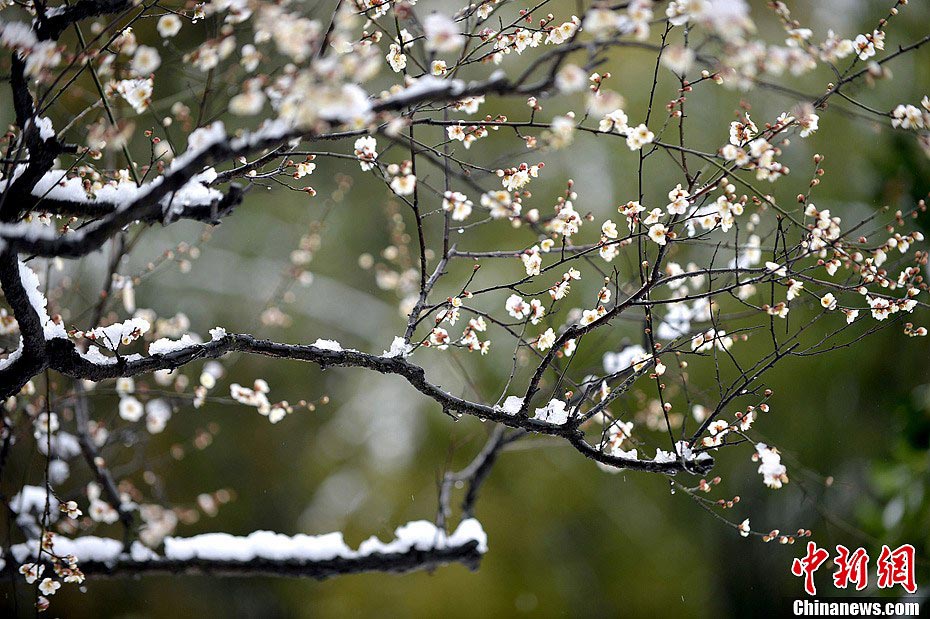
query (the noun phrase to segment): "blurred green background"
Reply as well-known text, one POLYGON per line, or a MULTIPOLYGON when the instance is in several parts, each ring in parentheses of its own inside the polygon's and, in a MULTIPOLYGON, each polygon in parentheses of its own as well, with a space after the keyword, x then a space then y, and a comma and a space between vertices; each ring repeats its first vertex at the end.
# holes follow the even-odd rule
MULTIPOLYGON (((320 583, 300 579, 157 577, 121 581, 89 580, 81 594, 66 586, 54 598, 52 612, 64 616, 513 616, 600 615, 701 617, 766 614, 803 594, 800 580, 790 575, 791 559, 802 554, 802 545, 785 546, 744 539, 671 489, 663 477, 632 473, 608 474, 557 441, 526 440, 502 456, 482 493, 476 513, 489 535, 489 551, 476 573, 457 566, 402 576, 358 575, 320 583)), ((462 467, 480 447, 491 427, 469 418, 455 423, 398 378, 241 356, 227 363, 228 372, 202 410, 187 405, 176 411, 165 433, 151 437, 124 427, 108 449, 106 457, 143 489, 140 461, 158 476, 158 499, 189 508, 192 522, 179 525, 176 536, 219 530, 241 535, 255 529, 313 533, 343 530, 352 547, 372 533, 389 540, 396 525, 435 516, 438 480, 446 469, 462 467), (250 408, 223 400, 230 382, 250 383, 260 377, 269 381, 272 400, 330 401, 293 414, 274 426, 250 408), (235 499, 210 516, 197 507, 197 495, 230 489, 235 499), (191 445, 194 435, 213 437, 203 450, 191 445), (174 445, 185 445, 181 460, 169 455, 174 445)), ((778 366, 768 376, 773 413, 756 422, 755 431, 783 452, 792 482, 778 492, 764 488, 746 450, 732 450, 719 456, 720 496, 741 495, 741 504, 725 515, 761 530, 811 528, 819 546, 866 546, 874 560, 882 544, 912 543, 918 548, 920 589, 930 585, 930 455, 930 347, 925 339, 907 339, 896 326, 846 350, 778 366)), ((350 161, 321 158, 310 181, 318 196, 255 188, 235 215, 216 229, 187 273, 173 260, 143 280, 136 301, 166 317, 182 311, 203 336, 214 325, 291 343, 332 337, 346 346, 380 353, 403 328, 395 292, 378 290, 372 271, 359 267, 360 253, 388 263, 379 253, 394 242, 384 188, 350 161), (322 241, 311 262, 312 285, 291 287, 292 302, 275 304, 291 318, 290 326, 263 326, 260 316, 291 268, 289 255, 305 233, 318 231, 322 241)), ((806 141, 796 140, 783 158, 795 172, 771 188, 786 205, 806 187, 813 152, 825 153, 827 174, 812 201, 854 222, 879 205, 909 209, 930 190, 930 165, 911 135, 832 109, 821 115, 820 130, 806 141)), ((576 181, 576 209, 604 220, 617 204, 635 198, 635 157, 621 141, 581 136, 565 151, 513 155, 514 141, 494 136, 462 156, 485 164, 507 154, 506 164, 546 160, 546 171, 533 186, 535 207, 550 208, 570 177, 576 181)), ((495 401, 509 372, 510 352, 501 333, 490 335, 501 347, 487 358, 422 350, 414 358, 446 387, 469 397, 495 401)), ((688 101, 690 146, 712 151, 720 145, 742 97, 738 91, 701 87, 688 101)), ((879 110, 917 101, 930 90, 930 48, 889 64, 895 80, 850 92, 879 110)), ((794 15, 823 37, 829 27, 847 37, 871 29, 889 3, 842 0, 793 6, 794 15)), ((626 97, 631 123, 643 119, 654 60, 650 52, 630 49, 615 53, 602 69, 613 73, 612 86, 626 97)), ((148 232, 121 273, 134 273, 172 244, 198 241, 199 226, 181 224, 148 232)), ((98 287, 104 259, 98 255, 73 266, 74 290, 60 302, 78 316, 98 287)), ((887 51, 925 35, 930 18, 927 5, 913 1, 889 30, 887 51)), ((799 99, 769 90, 743 94, 759 124, 794 106, 799 99)), ((502 225, 483 229, 462 248, 524 247, 532 235, 502 225)), ((674 169, 661 154, 650 159, 646 194, 664 198, 674 169)), ((127 425, 116 416, 116 399, 103 385, 93 397, 93 415, 118 429, 127 425)), ((595 367, 602 352, 636 338, 635 327, 618 324, 602 345, 579 360, 595 367)), ((480 113, 505 113, 512 121, 526 116, 522 100, 489 100, 480 113)), ((197 89, 196 76, 178 62, 166 62, 159 77, 197 89)), ((521 272, 518 262, 483 265, 478 286, 521 272)), ((832 75, 822 70, 789 82, 803 92, 820 93, 832 75)), ((753 9, 761 30, 778 42, 778 28, 761 1, 753 9)), ((40 481, 36 460, 19 457, 13 477, 40 481)), ((471 265, 458 265, 436 297, 455 292, 471 265)), ((543 100, 545 117, 579 105, 572 99, 543 100)), ((658 99, 662 104, 676 95, 670 74, 663 68, 658 99)), ((81 107, 78 93, 57 111, 63 115, 81 107)), ((156 112, 166 114, 172 100, 160 100, 156 89, 156 112)), ((348 142, 324 145, 326 150, 351 152, 348 142)), ((575 3, 565 1, 554 13, 564 19, 575 3)), ((821 569, 817 583, 829 591, 828 568, 821 569)), ((11 609, 13 588, 3 583, 4 603, 11 609)), ((439 132, 424 131, 422 140, 439 142, 439 132)), ((587 281, 583 289, 590 299, 597 281, 587 281)), ((387 151, 386 159, 400 162, 402 152, 387 151)), ((521 61, 509 57, 504 67, 516 70, 521 61)), ((72 484, 87 478, 75 466, 72 484)), ((930 236, 927 218, 916 223, 930 236)), ((194 382, 200 367, 186 370, 194 382)))

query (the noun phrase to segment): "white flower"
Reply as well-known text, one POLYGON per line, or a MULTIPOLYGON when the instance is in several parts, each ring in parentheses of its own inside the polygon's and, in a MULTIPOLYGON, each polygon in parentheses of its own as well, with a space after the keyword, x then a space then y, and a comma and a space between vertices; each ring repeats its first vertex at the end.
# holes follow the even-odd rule
POLYGON ((786 472, 786 467, 782 465, 780 455, 776 449, 770 448, 765 444, 760 442, 756 446, 756 453, 753 454, 753 461, 762 461, 757 471, 763 475, 765 484, 769 487, 775 489, 781 488, 783 484, 788 482, 788 478, 786 472))
POLYGON ((245 91, 232 97, 229 102, 229 109, 232 114, 240 116, 250 116, 260 113, 266 100, 265 94, 259 89, 245 91))
POLYGON ((682 188, 680 182, 676 187, 667 194, 670 201, 667 207, 670 214, 680 215, 685 213, 690 203, 688 192, 682 188))
POLYGON ((521 319, 527 317, 531 311, 530 305, 525 302, 521 296, 512 293, 505 303, 505 308, 509 315, 516 319, 521 319))
POLYGON ((89 514, 92 520, 96 522, 101 522, 107 524, 113 524, 119 519, 119 515, 118 511, 102 500, 98 498, 93 498, 90 503, 89 510, 89 514))
POLYGON ((587 74, 583 69, 574 64, 566 64, 556 73, 555 82, 556 87, 561 93, 566 94, 574 93, 582 90, 586 87, 587 81, 587 74))
POLYGON ((573 16, 571 21, 565 22, 549 31, 545 39, 545 43, 559 45, 572 38, 580 25, 579 17, 573 16))
POLYGON ((673 72, 679 75, 685 75, 690 69, 695 59, 695 54, 692 50, 681 45, 672 45, 667 47, 661 58, 663 64, 673 72))
POLYGON ((390 46, 388 54, 386 55, 386 59, 394 72, 401 72, 407 67, 407 60, 406 55, 402 53, 401 46, 393 42, 390 46))
POLYGON ((310 161, 305 161, 297 164, 296 169, 294 174, 294 178, 298 179, 308 175, 312 174, 316 167, 316 164, 310 161))
POLYGON ((161 59, 159 53, 155 48, 143 45, 138 46, 131 62, 131 69, 134 75, 138 77, 145 77, 157 70, 161 63, 161 59))
POLYGON ((654 138, 654 133, 650 131, 645 124, 641 124, 631 129, 626 139, 626 142, 630 150, 639 150, 645 145, 653 142, 654 138))
POLYGON ((144 412, 144 409, 141 403, 134 396, 124 396, 120 399, 119 406, 119 416, 126 421, 135 422, 140 420, 144 412))
POLYGON ((738 529, 741 536, 746 537, 750 536, 750 521, 748 517, 738 525, 738 529))
POLYGON ((853 42, 854 47, 860 60, 866 60, 875 55, 875 46, 870 38, 860 33, 853 42))
POLYGON ((539 299, 530 299, 530 321, 535 325, 539 324, 539 322, 546 313, 546 309, 539 299))
POLYGON ((919 129, 924 127, 923 113, 916 106, 908 104, 909 105, 899 105, 892 111, 892 126, 897 128, 908 129, 919 129))
POLYGON ((655 224, 649 228, 648 234, 651 240, 660 245, 665 245, 667 242, 667 238, 668 230, 664 224, 655 224))
MULTIPOLYGON (((154 434, 163 432, 172 414, 171 405, 166 400, 158 398, 148 401, 145 406, 146 412, 146 428, 149 433, 154 434)), ((203 376, 213 376, 204 371, 203 376)))
POLYGON ((117 379, 115 387, 117 394, 121 395, 131 394, 135 392, 135 386, 134 379, 130 377, 121 377, 117 379))
POLYGON ((465 38, 454 21, 449 17, 439 13, 432 13, 423 20, 423 28, 426 39, 425 45, 428 50, 441 53, 458 51, 465 44, 465 38))
POLYGON ((463 126, 461 125, 452 125, 446 128, 447 134, 449 139, 464 142, 467 136, 463 126))
POLYGON ((605 115, 599 124, 599 131, 604 132, 614 131, 618 133, 628 132, 628 117, 622 109, 615 109, 615 110, 605 115))
POLYGON ((44 578, 39 585, 39 589, 42 594, 47 596, 50 595, 54 595, 57 590, 61 587, 61 584, 57 581, 50 578, 44 578))
POLYGON ((540 274, 542 260, 539 246, 535 246, 521 254, 521 258, 527 275, 531 276, 540 274))
POLYGON ((773 262, 765 262, 765 266, 767 271, 780 277, 784 277, 787 276, 787 271, 786 267, 773 262))
POLYGON ((555 334, 552 328, 548 328, 545 332, 538 337, 536 344, 536 348, 540 351, 544 351, 550 348, 554 345, 556 338, 555 334))
POLYGON ((356 140, 354 144, 354 152, 356 157, 358 157, 362 171, 369 171, 374 167, 374 163, 378 155, 377 150, 377 144, 376 139, 372 136, 364 136, 356 140))
POLYGON ((664 216, 664 214, 662 210, 658 208, 653 208, 649 213, 646 218, 642 220, 643 225, 650 226, 660 221, 660 218, 664 216))
POLYGON ((451 212, 453 221, 463 221, 472 213, 473 204, 463 193, 448 191, 444 193, 443 208, 446 212, 451 212))
POLYGON ((416 186, 416 177, 411 174, 407 174, 409 175, 397 176, 393 178, 390 184, 391 189, 398 195, 404 196, 413 194, 416 186))
POLYGON ((78 504, 74 500, 68 501, 60 506, 60 510, 68 515, 68 517, 75 519, 79 518, 83 512, 78 508, 78 504))
POLYGON ((277 405, 270 408, 268 415, 269 421, 273 424, 275 424, 282 420, 286 415, 286 409, 282 406, 277 405))
POLYGON ((590 34, 599 40, 607 38, 618 32, 625 23, 624 18, 618 13, 607 8, 598 8, 594 7, 585 14, 583 25, 584 31, 590 34))
POLYGON ((867 296, 866 300, 870 307, 873 318, 879 321, 882 321, 888 318, 890 314, 898 310, 897 305, 892 305, 890 301, 884 298, 867 296))
POLYGON ((799 133, 800 137, 805 138, 816 132, 818 128, 819 116, 813 112, 803 115, 797 120, 802 129, 799 133))
POLYGON ((581 326, 588 325, 593 323, 603 316, 607 312, 603 306, 599 306, 595 309, 589 310, 583 310, 581 319, 578 321, 581 326))
POLYGON ((616 239, 618 236, 616 225, 610 220, 606 220, 602 225, 601 229, 602 235, 610 239, 616 239))
POLYGON ((139 115, 147 109, 150 102, 153 90, 153 80, 149 78, 147 79, 132 79, 119 81, 116 85, 116 90, 139 115))
POLYGON ((500 219, 513 216, 520 214, 520 205, 512 202, 511 196, 507 191, 501 190, 484 193, 481 197, 480 202, 483 207, 490 209, 490 216, 495 219, 500 219))
POLYGON ((555 148, 562 148, 570 144, 574 136, 575 122, 571 116, 555 116, 552 121, 550 133, 548 135, 549 141, 549 145, 555 148))
POLYGON ((241 48, 240 55, 241 53, 240 63, 245 69, 246 71, 250 73, 256 70, 261 59, 261 54, 254 45, 246 44, 241 48))
POLYGON ((31 563, 20 565, 19 572, 20 574, 24 575, 27 584, 34 584, 39 577, 44 573, 45 566, 41 564, 31 563))
POLYGON ((175 13, 168 13, 159 18, 157 25, 157 29, 160 36, 164 38, 169 38, 178 34, 182 26, 181 20, 175 13))
POLYGON ((835 297, 832 293, 827 293, 820 299, 820 303, 825 309, 832 310, 836 309, 837 305, 837 301, 835 297))
POLYGON ((478 112, 480 105, 485 102, 485 95, 477 95, 479 96, 466 97, 454 103, 455 108, 467 114, 474 114, 478 112))
POLYGON ((54 41, 42 41, 34 45, 27 56, 24 71, 28 77, 38 77, 43 70, 56 67, 61 61, 61 54, 59 51, 58 44, 54 41))
POLYGON ((444 328, 437 327, 432 330, 429 339, 430 345, 441 350, 447 349, 450 338, 448 333, 444 328))

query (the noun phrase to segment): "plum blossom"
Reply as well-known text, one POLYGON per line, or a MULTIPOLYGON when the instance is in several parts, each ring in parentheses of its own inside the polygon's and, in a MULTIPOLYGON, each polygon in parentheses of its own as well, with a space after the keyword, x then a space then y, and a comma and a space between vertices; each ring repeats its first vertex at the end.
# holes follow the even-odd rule
POLYGON ((145 77, 157 70, 161 64, 161 56, 155 48, 143 45, 139 45, 136 49, 131 62, 131 68, 135 76, 140 77, 145 77))
POLYGON ((153 89, 153 81, 150 77, 145 79, 136 79, 122 80, 116 83, 116 90, 131 107, 139 114, 143 113, 148 107, 151 101, 153 89))
POLYGON ((645 124, 641 124, 628 130, 628 135, 626 139, 626 143, 630 150, 639 150, 645 145, 653 142, 655 136, 653 132, 649 130, 645 124))
POLYGON ((157 25, 157 30, 160 36, 164 38, 172 38, 180 32, 182 25, 181 19, 175 13, 167 13, 159 18, 157 25))
POLYGON ((439 13, 432 13, 423 20, 423 28, 426 39, 426 48, 431 51, 442 53, 456 52, 464 45, 465 39, 455 22, 451 18, 439 13))
POLYGON ((775 489, 781 488, 783 484, 788 482, 788 477, 786 472, 786 468, 781 462, 781 457, 778 451, 774 448, 770 448, 764 443, 759 442, 755 446, 756 450, 752 457, 753 461, 760 462, 758 472, 763 475, 764 483, 769 487, 775 489))
POLYGON ((456 221, 463 221, 472 213, 473 203, 463 193, 448 191, 444 193, 443 202, 443 209, 447 212, 451 212, 451 218, 456 221))

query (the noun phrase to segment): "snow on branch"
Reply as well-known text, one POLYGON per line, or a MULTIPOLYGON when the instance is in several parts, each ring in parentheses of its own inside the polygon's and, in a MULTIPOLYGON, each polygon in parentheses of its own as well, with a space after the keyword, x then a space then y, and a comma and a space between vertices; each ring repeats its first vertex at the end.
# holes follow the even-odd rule
MULTIPOLYGON (((314 578, 320 580, 340 575, 368 572, 403 573, 416 570, 430 570, 452 563, 460 563, 475 570, 487 548, 487 536, 478 520, 470 518, 461 521, 453 533, 449 535, 428 521, 413 521, 396 528, 394 540, 385 543, 373 536, 353 550, 344 541, 341 532, 315 536, 300 534, 292 536, 266 531, 256 531, 246 536, 236 536, 225 533, 208 533, 186 538, 166 537, 162 552, 158 553, 135 541, 126 552, 122 542, 114 539, 90 536, 70 538, 55 534, 51 539, 52 560, 47 552, 42 554, 42 561, 50 563, 69 557, 68 563, 75 563, 84 575, 123 576, 175 573, 238 576, 272 575, 314 578)), ((5 558, 6 571, 15 570, 19 565, 36 561, 38 544, 32 541, 12 546, 5 558)))
MULTIPOLYGON (((859 83, 890 84, 889 62, 930 43, 930 35, 884 47, 910 9, 900 0, 865 33, 807 28, 782 2, 769 3, 768 24, 756 24, 748 1, 540 3, 533 9, 484 0, 447 15, 429 3, 358 0, 322 12, 319 3, 222 1, 169 6, 125 0, 76 0, 58 4, 19 2, 4 10, 0 33, 14 125, 0 139, 0 283, 7 306, 0 309, 0 398, 7 412, 0 435, 0 470, 11 452, 32 448, 46 458, 7 507, 16 515, 5 570, 19 569, 30 585, 50 563, 58 577, 39 581, 39 609, 68 577, 61 562, 98 574, 194 573, 329 576, 373 570, 399 572, 457 562, 476 567, 487 541, 474 515, 480 487, 506 446, 526 436, 540 436, 594 462, 592 473, 632 470, 657 474, 709 510, 731 509, 738 499, 704 497, 721 479, 704 480, 721 449, 741 449, 773 491, 789 484, 789 471, 777 448, 753 436, 753 424, 773 410, 772 367, 851 346, 889 325, 914 338, 929 332, 915 321, 928 309, 925 240, 917 217, 928 208, 920 198, 894 212, 826 201, 818 187, 836 173, 821 153, 818 131, 841 118, 868 119, 870 129, 908 135, 930 154, 930 94, 913 92, 871 103, 859 83), (124 462, 148 464, 137 437, 161 433, 181 407, 215 406, 219 421, 237 404, 254 406, 275 424, 298 407, 269 400, 267 380, 240 386, 239 354, 398 377, 448 417, 489 421, 487 442, 464 469, 441 474, 436 523, 414 522, 398 528, 393 542, 372 539, 350 549, 339 535, 174 535, 184 512, 133 480, 150 477, 107 461, 118 444, 124 462), (250 191, 269 196, 246 223, 266 222, 262 209, 276 209, 273 234, 304 228, 265 306, 251 305, 265 283, 230 277, 209 290, 242 295, 249 303, 225 308, 230 331, 215 327, 207 340, 176 307, 202 303, 158 286, 166 264, 195 279, 192 264, 217 224, 236 225, 236 210, 250 191), (316 270, 358 289, 368 280, 365 321, 349 322, 354 308, 313 318, 351 335, 358 350, 315 335, 288 344, 259 331, 291 326, 301 301, 291 287, 312 285, 316 270), (374 230, 359 248, 327 235, 362 221, 374 230), (188 234, 184 221, 205 223, 197 240, 166 244, 150 227, 188 234), (462 489, 464 519, 452 535, 445 534, 454 493, 462 489), (123 540, 80 535, 121 520, 123 540), (69 467, 78 465, 95 480, 89 485, 68 482, 69 467), (282 194, 323 208, 278 209, 282 194), (732 100, 719 89, 739 90, 738 109, 713 109, 732 100), (136 308, 136 288, 153 304, 136 308), (120 398, 115 412, 104 402, 114 392, 120 398), (384 330, 366 339, 361 325, 384 330), (169 74, 183 65, 183 81, 169 74)), ((793 543, 793 536, 751 531, 747 518, 733 528, 741 534, 793 543)), ((251 244, 240 252, 267 260, 280 248, 251 244)), ((382 381, 360 380, 353 388, 365 391, 382 381)), ((310 410, 315 398, 294 394, 310 410)), ((248 229, 227 241, 251 240, 248 229)))

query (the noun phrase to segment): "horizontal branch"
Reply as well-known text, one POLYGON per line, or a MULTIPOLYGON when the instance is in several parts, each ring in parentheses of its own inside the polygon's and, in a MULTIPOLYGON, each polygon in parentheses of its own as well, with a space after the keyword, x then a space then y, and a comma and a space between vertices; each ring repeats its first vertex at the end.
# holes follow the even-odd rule
MULTIPOLYGON (((198 359, 217 358, 232 352, 248 353, 277 358, 315 363, 323 369, 330 367, 360 367, 384 374, 399 375, 418 391, 438 403, 446 413, 463 414, 544 435, 566 438, 580 453, 591 459, 617 468, 671 474, 685 470, 689 472, 706 472, 714 465, 711 458, 688 462, 662 462, 624 458, 609 455, 586 441, 582 430, 572 423, 559 425, 526 416, 514 415, 498 408, 460 398, 429 382, 424 369, 399 356, 380 356, 354 350, 335 350, 309 345, 287 344, 258 339, 248 334, 227 334, 205 343, 186 346, 166 353, 147 356, 113 357, 105 362, 82 355, 72 341, 62 338, 54 338, 47 341, 45 351, 48 367, 72 378, 96 381, 137 375, 167 369, 175 369, 198 359)), ((0 372, 0 399, 14 395, 0 372)))
MULTIPOLYGON (((320 580, 342 575, 372 572, 401 574, 421 570, 431 570, 452 563, 460 563, 473 570, 479 566, 482 555, 487 549, 487 537, 478 520, 465 519, 451 535, 427 521, 412 522, 398 527, 394 541, 383 543, 375 536, 362 543, 356 551, 348 547, 339 532, 315 536, 302 534, 290 536, 264 531, 256 531, 247 536, 235 536, 224 533, 209 533, 186 538, 165 538, 163 552, 157 553, 136 541, 126 553, 122 542, 114 539, 91 536, 72 538, 54 535, 51 553, 45 549, 40 557, 43 563, 61 562, 67 568, 66 556, 76 557, 78 569, 86 576, 121 577, 172 574, 248 577, 255 576, 305 577, 320 580)), ((33 540, 10 547, 4 554, 6 563, 0 575, 13 574, 22 564, 36 561, 39 543, 33 540)))
POLYGON ((258 576, 299 577, 323 580, 337 576, 372 572, 402 574, 417 571, 431 571, 452 563, 459 563, 473 570, 478 568, 482 556, 476 549, 476 542, 464 546, 423 551, 412 549, 406 552, 387 555, 375 554, 355 559, 336 559, 312 562, 278 561, 261 559, 245 562, 200 560, 179 561, 173 560, 135 561, 127 557, 114 563, 82 562, 79 567, 87 576, 124 577, 155 575, 203 575, 227 577, 254 577, 258 576))

